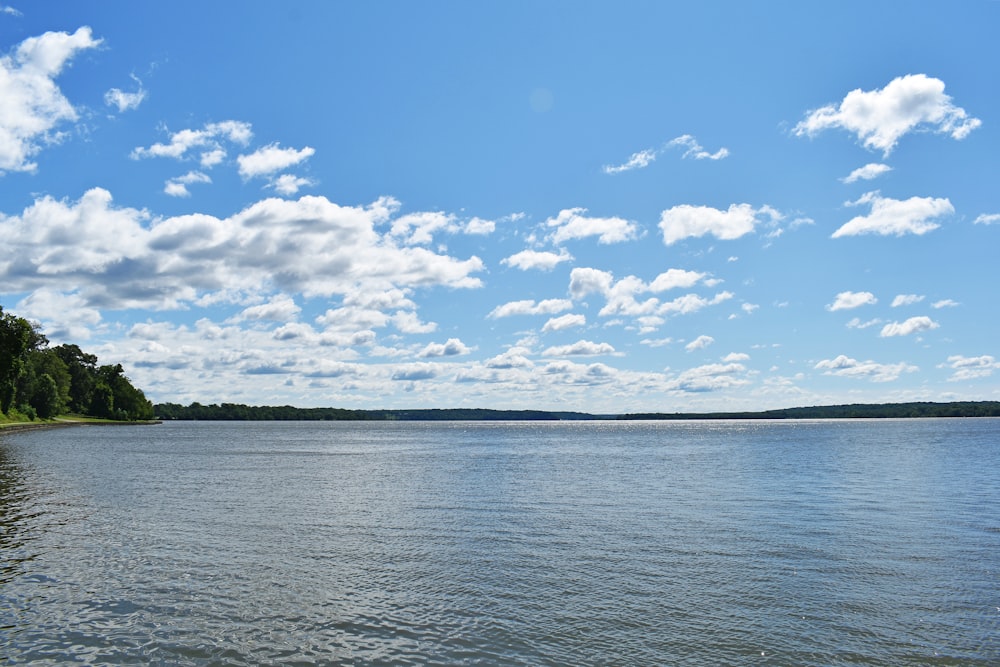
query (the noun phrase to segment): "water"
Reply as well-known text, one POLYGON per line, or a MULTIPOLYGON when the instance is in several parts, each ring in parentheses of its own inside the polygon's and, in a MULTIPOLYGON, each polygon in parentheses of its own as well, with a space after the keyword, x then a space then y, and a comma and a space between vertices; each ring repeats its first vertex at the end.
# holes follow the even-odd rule
POLYGON ((297 664, 726 665, 997 665, 1000 655, 1000 419, 806 422, 357 423, 169 423, 152 427, 88 427, 0 436, 0 664, 292 665, 297 664))

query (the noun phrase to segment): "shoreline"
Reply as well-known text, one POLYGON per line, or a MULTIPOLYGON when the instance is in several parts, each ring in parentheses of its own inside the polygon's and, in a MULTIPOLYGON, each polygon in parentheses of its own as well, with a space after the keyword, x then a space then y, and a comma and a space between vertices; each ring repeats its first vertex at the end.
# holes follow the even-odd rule
POLYGON ((44 430, 80 426, 139 426, 154 425, 163 423, 159 420, 138 421, 130 422, 116 422, 110 421, 106 422, 75 420, 58 420, 43 422, 15 422, 0 424, 0 435, 8 433, 19 433, 40 430, 44 430))

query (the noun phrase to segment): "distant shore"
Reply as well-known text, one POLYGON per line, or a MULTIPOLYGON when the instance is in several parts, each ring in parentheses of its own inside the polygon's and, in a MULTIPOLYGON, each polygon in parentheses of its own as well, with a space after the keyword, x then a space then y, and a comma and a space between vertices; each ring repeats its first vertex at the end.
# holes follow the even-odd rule
POLYGON ((291 406, 253 406, 229 403, 203 405, 197 402, 187 406, 170 403, 154 405, 154 411, 158 419, 166 421, 365 421, 522 421, 653 420, 796 419, 918 418, 955 417, 1000 417, 1000 402, 994 401, 940 403, 922 402, 875 404, 860 404, 802 407, 752 412, 672 413, 660 412, 649 413, 599 414, 564 411, 472 409, 409 409, 357 410, 338 408, 299 408, 291 406))
POLYGON ((163 423, 159 420, 129 421, 111 421, 64 419, 57 419, 52 421, 36 422, 16 422, 0 423, 0 434, 71 427, 78 426, 117 426, 140 425, 151 425, 163 423))

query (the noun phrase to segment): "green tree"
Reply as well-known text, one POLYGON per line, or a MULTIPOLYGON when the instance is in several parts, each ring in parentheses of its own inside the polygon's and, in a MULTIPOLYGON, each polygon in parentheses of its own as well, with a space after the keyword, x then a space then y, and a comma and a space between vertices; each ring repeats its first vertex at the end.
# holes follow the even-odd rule
POLYGON ((62 410, 64 405, 61 400, 57 383, 47 372, 36 378, 30 403, 39 418, 49 419, 59 414, 62 410))
POLYGON ((16 400, 17 384, 24 371, 27 355, 34 345, 38 344, 38 333, 31 323, 24 319, 8 313, 4 313, 0 306, 0 412, 8 413, 16 400))
POLYGON ((65 363, 70 376, 70 386, 67 404, 69 411, 79 413, 89 413, 93 400, 93 395, 97 380, 97 359, 95 355, 85 353, 75 344, 65 344, 52 348, 53 352, 65 363))

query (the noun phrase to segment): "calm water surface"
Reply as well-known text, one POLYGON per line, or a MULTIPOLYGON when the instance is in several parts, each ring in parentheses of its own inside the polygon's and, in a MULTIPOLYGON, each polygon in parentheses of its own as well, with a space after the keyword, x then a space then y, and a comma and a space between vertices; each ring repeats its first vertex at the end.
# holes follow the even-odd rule
POLYGON ((1000 665, 1000 419, 805 422, 371 423, 169 423, 153 427, 88 427, 0 436, 0 663, 119 665, 470 664, 573 665, 1000 665))

